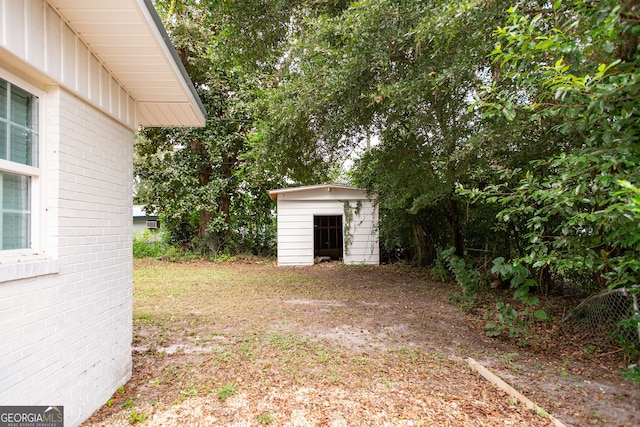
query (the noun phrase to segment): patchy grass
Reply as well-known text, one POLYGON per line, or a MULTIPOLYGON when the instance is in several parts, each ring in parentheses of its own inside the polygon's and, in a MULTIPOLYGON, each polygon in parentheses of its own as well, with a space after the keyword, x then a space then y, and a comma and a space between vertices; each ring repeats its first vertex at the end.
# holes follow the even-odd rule
MULTIPOLYGON (((391 266, 377 267, 328 265, 300 268, 279 268, 271 264, 251 262, 218 263, 199 261, 176 263, 136 260, 134 266, 134 366, 132 379, 84 424, 88 426, 141 424, 148 425, 382 425, 548 425, 550 421, 512 403, 507 396, 470 371, 461 357, 469 355, 477 359, 494 354, 496 362, 511 365, 516 356, 523 367, 526 357, 484 336, 481 323, 474 325, 475 318, 447 302, 448 287, 431 281, 425 270, 391 266)), ((558 373, 558 365, 539 362, 535 372, 558 373)), ((556 416, 543 393, 531 397, 556 416)), ((583 413, 598 413, 600 421, 608 418, 600 408, 586 408, 583 413)))
POLYGON ((228 398, 236 394, 236 388, 234 383, 229 383, 222 387, 217 393, 218 399, 222 402, 226 401, 228 398))

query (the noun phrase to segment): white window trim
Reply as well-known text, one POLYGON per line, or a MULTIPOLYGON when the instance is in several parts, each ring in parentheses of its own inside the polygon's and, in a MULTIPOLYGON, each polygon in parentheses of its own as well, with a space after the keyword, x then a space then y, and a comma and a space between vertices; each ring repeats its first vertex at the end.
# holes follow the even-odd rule
POLYGON ((0 77, 8 82, 25 90, 38 97, 38 167, 24 165, 6 160, 0 158, 0 170, 13 173, 31 176, 31 248, 8 250, 0 250, 0 283, 58 273, 59 269, 59 261, 48 255, 47 250, 45 215, 45 202, 44 186, 46 171, 45 156, 47 135, 46 120, 47 93, 43 90, 1 68, 0 69, 0 77))

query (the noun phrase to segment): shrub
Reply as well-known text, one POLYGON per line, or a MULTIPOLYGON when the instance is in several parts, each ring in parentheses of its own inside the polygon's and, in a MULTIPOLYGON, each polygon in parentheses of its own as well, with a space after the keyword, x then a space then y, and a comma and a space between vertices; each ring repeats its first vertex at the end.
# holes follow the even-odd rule
POLYGON ((148 231, 144 231, 146 232, 134 234, 133 241, 133 258, 157 258, 163 256, 172 247, 159 239, 148 231))

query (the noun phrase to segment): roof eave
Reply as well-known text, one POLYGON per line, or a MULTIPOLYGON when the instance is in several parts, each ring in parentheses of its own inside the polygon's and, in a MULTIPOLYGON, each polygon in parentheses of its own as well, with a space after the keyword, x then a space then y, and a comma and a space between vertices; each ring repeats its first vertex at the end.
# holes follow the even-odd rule
MULTIPOLYGON (((206 125, 206 110, 151 0, 44 0, 61 18, 80 41, 107 72, 103 75, 98 67, 99 76, 89 75, 89 79, 104 79, 113 78, 136 105, 135 120, 127 121, 128 126, 162 126, 201 127, 206 125)), ((85 89, 80 90, 78 83, 60 75, 54 76, 54 80, 99 108, 103 107, 102 101, 85 89)), ((79 75, 74 78, 87 78, 79 75)))
MULTIPOLYGON (((326 188, 329 192, 333 189, 341 189, 353 191, 362 191, 367 192, 367 190, 362 188, 353 187, 344 185, 330 184, 321 184, 317 185, 314 185, 297 187, 293 187, 277 189, 269 190, 268 193, 272 200, 277 200, 278 194, 282 194, 315 190, 326 188)), ((377 194, 377 191, 372 193, 377 194)))
POLYGON ((149 22, 158 32, 163 45, 171 58, 174 65, 179 75, 182 79, 188 94, 192 103, 197 107, 196 111, 200 122, 199 126, 206 126, 206 109, 200 98, 188 73, 164 26, 161 19, 156 10, 151 0, 142 0, 151 19, 149 22))

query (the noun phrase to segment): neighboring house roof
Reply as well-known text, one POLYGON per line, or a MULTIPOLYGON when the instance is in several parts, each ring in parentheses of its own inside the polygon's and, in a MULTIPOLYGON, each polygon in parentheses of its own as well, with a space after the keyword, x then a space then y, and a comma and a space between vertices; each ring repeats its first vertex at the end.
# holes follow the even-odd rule
POLYGON ((336 190, 356 191, 357 192, 366 193, 368 190, 349 186, 330 184, 319 184, 321 185, 316 185, 296 187, 277 189, 271 190, 268 192, 272 200, 277 200, 278 196, 282 194, 305 192, 321 190, 325 190, 329 192, 336 190))
POLYGON ((206 121, 206 111, 183 65, 164 28, 151 0, 47 0, 50 5, 55 8, 79 37, 132 97, 136 100, 138 107, 138 121, 141 126, 204 126, 206 121))
POLYGON ((147 214, 145 211, 145 206, 143 205, 133 205, 133 218, 157 218, 157 214, 155 213, 147 214))

